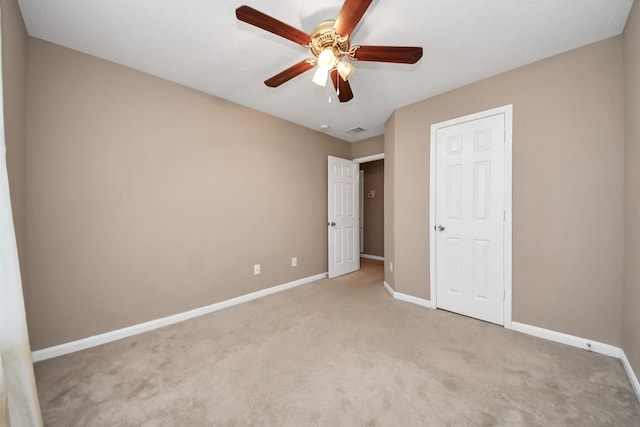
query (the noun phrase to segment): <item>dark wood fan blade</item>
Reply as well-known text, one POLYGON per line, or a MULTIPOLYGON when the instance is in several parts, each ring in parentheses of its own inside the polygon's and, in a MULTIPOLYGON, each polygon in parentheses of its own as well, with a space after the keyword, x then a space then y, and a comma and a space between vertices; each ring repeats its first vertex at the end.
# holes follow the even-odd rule
POLYGON ((290 40, 303 46, 309 45, 310 40, 310 36, 302 31, 267 15, 259 11, 248 6, 244 5, 237 8, 236 11, 236 15, 237 19, 290 40))
POLYGON ((290 67, 276 75, 270 78, 264 82, 266 86, 273 87, 277 87, 295 77, 305 72, 314 67, 316 64, 315 60, 306 59, 290 67))
POLYGON ((423 54, 423 47, 406 47, 384 46, 358 46, 354 53, 354 59, 361 61, 384 62, 413 64, 420 60, 423 54))
POLYGON ((331 80, 333 84, 336 89, 340 102, 347 102, 353 99, 353 94, 350 85, 347 81, 343 80, 342 78, 338 73, 336 69, 333 69, 330 74, 331 80))
POLYGON ((335 33, 345 36, 350 35, 359 22, 366 11, 369 7, 373 0, 345 0, 342 8, 337 17, 334 26, 335 33))

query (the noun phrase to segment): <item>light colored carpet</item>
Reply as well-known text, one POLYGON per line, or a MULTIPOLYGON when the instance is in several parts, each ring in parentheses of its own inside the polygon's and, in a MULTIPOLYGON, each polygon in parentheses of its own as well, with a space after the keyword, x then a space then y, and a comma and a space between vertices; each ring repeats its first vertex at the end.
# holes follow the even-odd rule
POLYGON ((382 263, 363 259, 362 271, 332 280, 323 280, 152 332, 36 364, 35 370, 45 425, 54 426, 470 426, 640 426, 640 406, 618 360, 528 336, 476 320, 393 300, 382 286, 382 263))

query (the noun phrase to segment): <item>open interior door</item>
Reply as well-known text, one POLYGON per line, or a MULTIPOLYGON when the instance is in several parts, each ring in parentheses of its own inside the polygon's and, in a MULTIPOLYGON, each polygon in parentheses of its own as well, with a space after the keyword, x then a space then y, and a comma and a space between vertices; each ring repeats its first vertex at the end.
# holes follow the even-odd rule
POLYGON ((329 156, 328 162, 328 273, 331 278, 359 270, 360 266, 359 247, 359 204, 358 200, 359 178, 359 164, 345 159, 329 156))

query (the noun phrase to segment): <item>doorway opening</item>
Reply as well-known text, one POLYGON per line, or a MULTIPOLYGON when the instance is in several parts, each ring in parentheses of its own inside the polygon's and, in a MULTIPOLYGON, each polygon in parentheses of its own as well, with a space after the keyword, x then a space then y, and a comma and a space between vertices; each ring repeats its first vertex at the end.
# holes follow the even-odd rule
POLYGON ((360 208, 359 212, 360 216, 360 254, 361 258, 371 259, 380 261, 384 261, 384 152, 376 155, 355 159, 353 161, 360 164, 360 183, 359 196, 360 208))

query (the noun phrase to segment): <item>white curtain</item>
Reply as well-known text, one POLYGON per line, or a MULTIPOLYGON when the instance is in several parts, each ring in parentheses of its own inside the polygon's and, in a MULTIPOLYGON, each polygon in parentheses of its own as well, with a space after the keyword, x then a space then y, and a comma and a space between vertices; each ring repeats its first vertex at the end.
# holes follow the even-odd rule
MULTIPOLYGON (((15 234, 12 215, 6 160, 2 82, 0 77, 0 427, 19 427, 42 426, 42 422, 36 389, 30 348, 27 329, 15 234)), ((0 70, 2 56, 0 51, 0 70)))

